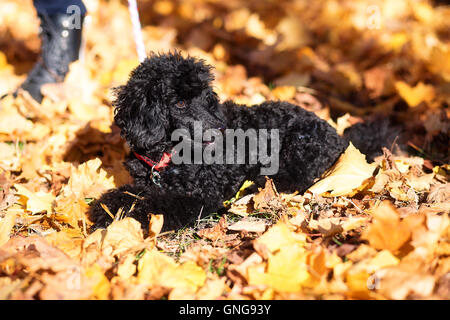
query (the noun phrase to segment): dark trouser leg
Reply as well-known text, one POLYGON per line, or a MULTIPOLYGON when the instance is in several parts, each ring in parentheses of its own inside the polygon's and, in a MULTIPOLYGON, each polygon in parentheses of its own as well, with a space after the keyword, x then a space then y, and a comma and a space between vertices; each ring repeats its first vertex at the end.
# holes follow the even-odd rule
POLYGON ((50 15, 57 14, 72 14, 73 12, 68 10, 69 6, 74 5, 80 9, 80 13, 83 17, 86 13, 86 8, 81 0, 34 0, 33 2, 38 14, 46 14, 50 15))
POLYGON ((51 83, 62 82, 69 70, 69 64, 79 58, 79 52, 81 44, 82 28, 82 24, 86 9, 81 1, 62 1, 36 0, 34 1, 41 23, 40 27, 41 47, 41 51, 39 59, 23 84, 21 88, 28 92, 36 101, 41 102, 43 97, 41 92, 41 88, 44 84, 51 83), (71 8, 67 9, 72 5, 76 5, 78 9, 71 8))

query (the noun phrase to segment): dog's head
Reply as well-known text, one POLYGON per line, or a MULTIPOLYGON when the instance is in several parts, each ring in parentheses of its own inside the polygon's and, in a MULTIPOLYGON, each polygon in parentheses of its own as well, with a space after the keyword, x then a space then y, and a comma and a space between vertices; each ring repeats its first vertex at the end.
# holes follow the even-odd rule
POLYGON ((177 52, 166 54, 153 54, 138 66, 131 74, 127 84, 116 89, 115 112, 115 123, 122 129, 122 134, 133 150, 147 152, 163 152, 171 147, 171 134, 176 129, 186 129, 193 133, 194 121, 201 121, 204 129, 217 128, 223 127, 222 117, 220 113, 218 99, 212 88, 211 83, 214 77, 211 72, 211 68, 204 61, 189 57, 185 58, 177 52))

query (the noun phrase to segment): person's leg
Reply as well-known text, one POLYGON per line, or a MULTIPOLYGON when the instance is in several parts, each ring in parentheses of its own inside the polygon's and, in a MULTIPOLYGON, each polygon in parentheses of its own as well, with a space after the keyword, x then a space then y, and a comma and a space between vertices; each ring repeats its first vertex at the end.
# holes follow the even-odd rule
POLYGON ((68 7, 72 5, 78 6, 83 17, 86 13, 86 8, 81 0, 34 0, 34 5, 39 15, 40 14, 46 14, 50 15, 55 14, 70 14, 73 12, 68 11, 68 7))
POLYGON ((83 19, 86 12, 86 9, 81 0, 33 0, 41 22, 40 28, 41 46, 41 53, 38 61, 27 77, 21 88, 28 92, 36 101, 41 102, 43 97, 41 91, 42 85, 49 83, 62 82, 69 70, 69 64, 79 58, 79 52, 81 44, 82 28, 83 19), (72 5, 78 6, 79 10, 76 8, 68 8, 72 5))

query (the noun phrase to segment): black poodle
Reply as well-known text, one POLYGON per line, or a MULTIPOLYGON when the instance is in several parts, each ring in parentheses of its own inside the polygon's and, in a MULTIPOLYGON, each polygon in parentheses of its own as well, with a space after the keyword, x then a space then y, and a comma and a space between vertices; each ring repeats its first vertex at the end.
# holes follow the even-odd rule
MULTIPOLYGON (((92 205, 89 218, 94 222, 93 229, 107 227, 113 220, 100 204, 106 205, 111 213, 115 214, 121 209, 126 215, 139 221, 144 229, 148 229, 149 213, 164 215, 164 230, 173 230, 193 222, 200 216, 216 212, 223 207, 223 202, 233 197, 246 179, 254 181, 256 187, 263 187, 266 174, 273 179, 278 190, 282 192, 304 192, 324 171, 332 166, 348 145, 348 141, 337 134, 334 128, 311 112, 286 102, 272 101, 249 107, 236 104, 230 101, 221 104, 212 86, 213 77, 210 67, 203 61, 176 53, 151 55, 133 71, 127 84, 118 88, 116 92, 115 111, 115 122, 132 150, 125 163, 135 183, 109 191, 92 205), (215 161, 199 161, 195 159, 195 152, 182 151, 185 160, 192 160, 179 163, 183 155, 175 153, 182 140, 201 153, 212 148, 215 161), (251 134, 239 142, 235 137, 228 138, 230 132, 257 133, 261 139, 257 149, 251 146, 251 134), (195 124, 201 124, 201 133, 208 131, 214 133, 214 139, 206 137, 199 142, 195 137, 195 124), (233 157, 244 150, 244 162, 233 161, 233 157), (252 154, 264 151, 268 151, 265 157, 252 158, 252 154), (174 142, 172 135, 177 129, 182 132, 174 142), (232 158, 227 158, 227 152, 231 150, 232 158), (269 163, 268 159, 278 162, 269 163)), ((376 135, 382 134, 384 139, 387 135, 377 128, 373 130, 363 125, 347 132, 357 142, 361 132, 368 131, 366 136, 376 133, 369 144, 353 143, 367 152, 381 151, 381 145, 376 145, 380 139, 376 135)))

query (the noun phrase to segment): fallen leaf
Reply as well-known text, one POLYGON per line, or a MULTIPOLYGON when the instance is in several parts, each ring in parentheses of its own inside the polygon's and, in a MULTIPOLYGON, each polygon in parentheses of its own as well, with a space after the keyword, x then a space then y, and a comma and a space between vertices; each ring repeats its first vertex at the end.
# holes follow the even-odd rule
POLYGON ((34 192, 29 191, 27 188, 19 184, 15 184, 14 187, 17 191, 17 194, 22 196, 26 199, 19 200, 19 202, 23 202, 26 206, 26 210, 32 213, 39 213, 44 211, 48 214, 52 213, 53 202, 56 197, 51 193, 47 193, 42 191, 34 192))
POLYGON ((218 223, 214 226, 210 228, 200 229, 197 233, 200 237, 211 240, 212 241, 216 241, 222 238, 223 238, 226 233, 227 226, 227 222, 225 216, 222 216, 218 223))
POLYGON ((103 270, 96 263, 94 265, 88 268, 85 272, 85 276, 90 283, 92 288, 92 295, 95 299, 104 300, 108 298, 110 291, 110 283, 106 277, 103 270))
POLYGON ((143 257, 139 260, 138 267, 138 275, 137 279, 139 283, 145 284, 151 287, 156 286, 162 286, 170 288, 186 288, 191 292, 195 292, 199 286, 203 285, 206 278, 204 271, 194 263, 190 261, 183 264, 178 264, 171 258, 154 250, 146 252, 143 257))
POLYGON ((435 278, 431 275, 415 272, 408 271, 398 267, 392 267, 380 270, 375 274, 380 278, 379 291, 391 299, 400 300, 407 299, 409 295, 416 294, 420 297, 425 297, 430 296, 435 286, 435 278))
POLYGON ((369 225, 368 229, 363 232, 362 239, 368 240, 371 246, 377 249, 386 249, 394 253, 404 245, 412 236, 407 223, 401 220, 398 213, 389 201, 383 201, 380 205, 373 209, 372 216, 373 214, 373 219, 372 224, 369 225))
POLYGON ((425 83, 420 82, 414 87, 409 86, 408 84, 402 81, 396 81, 395 84, 396 89, 399 94, 407 103, 411 107, 416 107, 422 102, 430 103, 434 99, 435 95, 435 91, 433 86, 424 84, 425 83))
POLYGON ((269 255, 267 266, 264 264, 249 267, 247 272, 249 284, 254 285, 265 285, 272 288, 277 291, 284 292, 298 292, 305 283, 309 280, 310 276, 306 262, 307 256, 306 251, 291 247, 286 247, 276 253, 269 255))
POLYGON ((10 238, 10 234, 14 226, 16 218, 16 214, 14 213, 6 213, 4 217, 0 220, 0 247, 6 243, 7 243, 10 238))
POLYGON ((296 92, 296 88, 292 86, 279 86, 272 90, 272 93, 276 99, 283 101, 284 100, 289 100, 293 98, 294 98, 296 92))
POLYGON ((237 231, 243 231, 260 233, 265 231, 266 227, 267 226, 265 221, 263 220, 250 221, 248 220, 241 220, 227 227, 228 230, 237 231))
POLYGON ((156 215, 152 214, 150 219, 149 228, 149 233, 148 235, 151 239, 151 237, 155 237, 159 234, 162 229, 164 221, 164 216, 162 215, 156 215))
POLYGON ((319 180, 318 182, 308 189, 310 193, 333 197, 336 196, 345 196, 354 194, 358 190, 364 187, 367 179, 371 177, 376 167, 376 164, 368 164, 365 159, 365 155, 362 154, 350 143, 348 148, 338 160, 336 164, 325 173, 323 179, 319 180))

